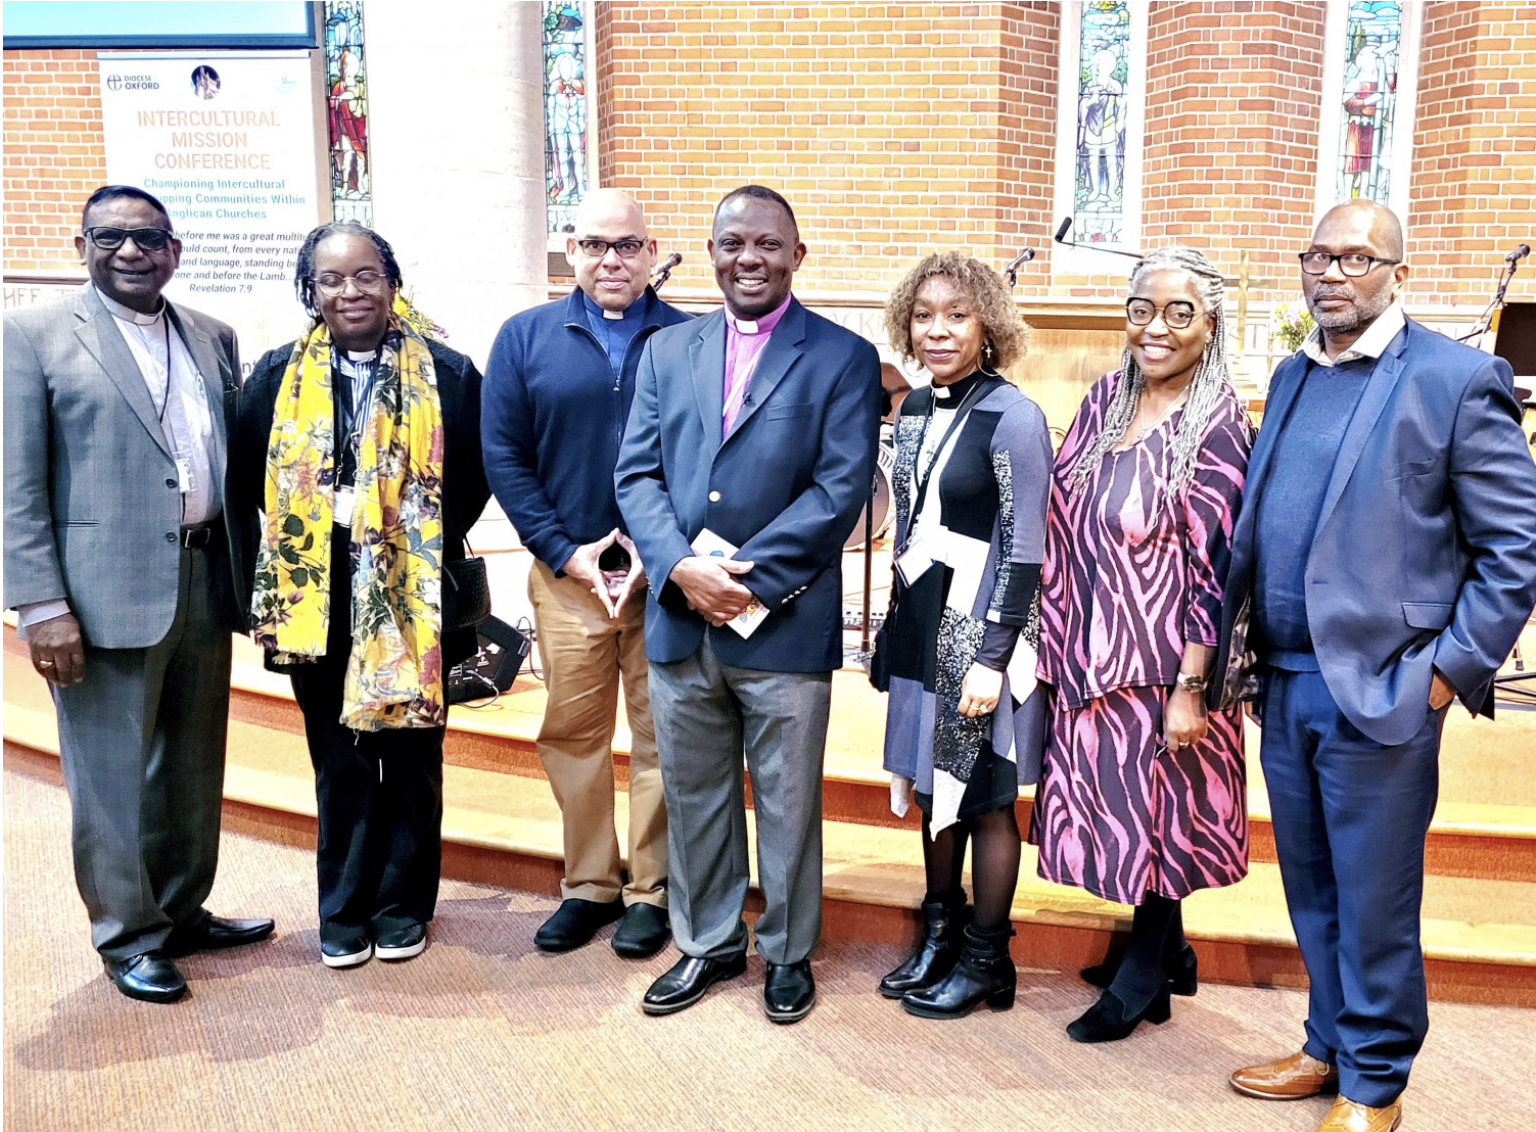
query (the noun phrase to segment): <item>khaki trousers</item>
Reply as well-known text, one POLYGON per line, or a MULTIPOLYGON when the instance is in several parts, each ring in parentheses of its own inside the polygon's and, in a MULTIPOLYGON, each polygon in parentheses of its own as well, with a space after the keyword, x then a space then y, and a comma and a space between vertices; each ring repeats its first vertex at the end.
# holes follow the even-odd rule
POLYGON ((643 636, 645 602, 643 592, 633 594, 618 619, 611 619, 595 595, 582 583, 568 577, 556 577, 544 563, 535 560, 528 580, 540 655, 547 681, 548 701, 537 744, 540 757, 563 816, 565 872, 561 897, 607 902, 622 897, 626 905, 642 902, 666 907, 667 850, 666 809, 651 714, 643 636), (614 813, 615 788, 612 749, 621 677, 632 740, 629 774, 629 882, 624 885, 614 813))

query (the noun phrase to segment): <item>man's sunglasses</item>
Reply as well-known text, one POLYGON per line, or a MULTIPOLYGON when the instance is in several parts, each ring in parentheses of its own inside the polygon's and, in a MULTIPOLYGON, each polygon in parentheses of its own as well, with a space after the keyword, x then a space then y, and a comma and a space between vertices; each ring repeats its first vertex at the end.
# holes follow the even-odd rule
POLYGON ((98 248, 109 251, 118 249, 130 238, 142 252, 157 252, 166 249, 174 238, 173 232, 167 229, 151 227, 128 229, 109 227, 92 227, 84 230, 85 236, 98 248))

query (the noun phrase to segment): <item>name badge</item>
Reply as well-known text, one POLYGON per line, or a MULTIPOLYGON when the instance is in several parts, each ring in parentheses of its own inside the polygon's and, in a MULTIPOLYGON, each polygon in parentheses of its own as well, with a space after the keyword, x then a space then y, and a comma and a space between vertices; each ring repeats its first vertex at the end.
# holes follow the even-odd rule
POLYGON ((195 489, 195 484, 191 461, 190 457, 178 455, 174 458, 179 491, 183 494, 192 493, 195 489))
POLYGON ((351 528, 355 499, 355 487, 337 485, 334 491, 333 511, 335 524, 351 528))
POLYGON ((936 561, 920 530, 899 551, 895 561, 896 568, 908 588, 914 585, 936 561))

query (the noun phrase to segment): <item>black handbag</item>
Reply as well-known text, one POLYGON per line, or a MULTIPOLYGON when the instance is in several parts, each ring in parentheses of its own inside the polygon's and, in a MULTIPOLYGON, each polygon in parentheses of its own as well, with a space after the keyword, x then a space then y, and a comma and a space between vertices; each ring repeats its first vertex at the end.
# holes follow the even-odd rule
POLYGON ((484 557, 472 557, 446 562, 442 575, 442 633, 447 633, 475 628, 490 616, 492 607, 486 567, 484 557))

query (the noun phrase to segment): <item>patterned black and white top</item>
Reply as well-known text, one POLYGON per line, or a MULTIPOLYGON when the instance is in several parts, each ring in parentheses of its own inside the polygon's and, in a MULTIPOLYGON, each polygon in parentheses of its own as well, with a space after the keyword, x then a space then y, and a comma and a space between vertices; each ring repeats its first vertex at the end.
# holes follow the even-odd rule
POLYGON ((984 753, 1015 765, 1019 784, 1038 779, 1045 712, 1035 678, 1039 637, 1039 585, 1053 454, 1044 415, 1034 402, 1001 377, 978 373, 948 386, 917 390, 904 400, 897 424, 893 495, 897 508, 896 549, 921 546, 919 558, 932 557, 934 564, 910 581, 896 571, 886 632, 890 680, 884 768, 913 782, 917 794, 931 798, 930 827, 935 833, 956 821, 972 775, 984 753), (1006 673, 998 708, 988 717, 962 717, 957 710, 962 683, 973 662, 1006 673))

